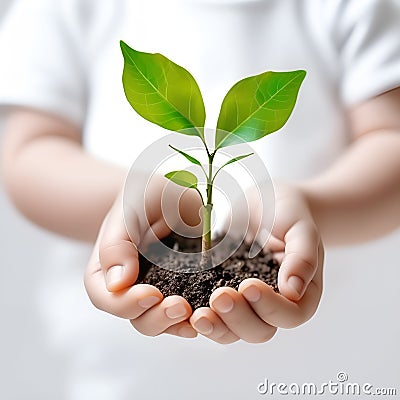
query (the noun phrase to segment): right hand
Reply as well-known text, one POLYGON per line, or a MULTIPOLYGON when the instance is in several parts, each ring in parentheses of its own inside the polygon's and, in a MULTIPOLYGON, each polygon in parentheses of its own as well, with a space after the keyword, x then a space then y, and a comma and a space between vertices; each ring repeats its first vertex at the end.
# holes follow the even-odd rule
MULTIPOLYGON (((292 328, 303 324, 313 316, 319 304, 322 292, 324 251, 320 235, 304 195, 300 189, 290 186, 276 185, 276 212, 271 234, 263 249, 273 252, 280 262, 278 278, 279 293, 275 292, 269 285, 257 278, 248 278, 240 283, 238 290, 227 287, 218 288, 210 296, 210 307, 197 308, 190 319, 193 327, 200 333, 217 343, 228 344, 241 339, 251 343, 261 343, 270 340, 275 334, 278 328, 292 328)), ((256 233, 262 220, 262 206, 258 200, 257 189, 249 193, 250 219, 247 239, 251 242, 256 240, 256 233)))
MULTIPOLYGON (((164 298, 162 294, 156 287, 146 284, 135 284, 139 271, 139 260, 137 247, 142 240, 146 240, 148 233, 142 227, 150 225, 157 238, 162 238, 168 235, 171 231, 164 219, 161 207, 161 196, 166 183, 166 178, 158 178, 153 180, 148 189, 144 216, 140 206, 132 210, 130 230, 133 228, 135 236, 131 241, 124 223, 122 193, 117 198, 103 222, 85 273, 85 287, 91 301, 97 308, 122 318, 129 319, 136 330, 147 336, 155 336, 163 333, 167 333, 188 338, 195 338, 198 334, 192 327, 188 320, 192 313, 191 305, 181 296, 171 296, 164 298)), ((177 186, 169 192, 172 197, 170 201, 179 203, 180 218, 191 226, 199 224, 198 213, 201 204, 197 194, 192 190, 185 190, 177 186)))

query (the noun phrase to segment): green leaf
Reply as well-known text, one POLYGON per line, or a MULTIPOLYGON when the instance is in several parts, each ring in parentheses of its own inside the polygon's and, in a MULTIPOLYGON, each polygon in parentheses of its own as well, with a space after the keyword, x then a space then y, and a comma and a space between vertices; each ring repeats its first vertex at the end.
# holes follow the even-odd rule
POLYGON ((166 174, 165 175, 166 178, 179 185, 184 187, 197 189, 197 185, 198 181, 197 177, 192 173, 188 171, 184 170, 181 170, 177 171, 173 171, 166 174))
POLYGON ((181 150, 178 149, 171 145, 168 146, 170 147, 177 152, 182 155, 188 160, 194 164, 201 166, 202 165, 199 160, 181 150))
POLYGON ((250 154, 241 155, 233 158, 227 162, 222 165, 216 172, 212 180, 213 181, 214 181, 216 177, 221 170, 228 165, 243 159, 254 154, 255 153, 248 153, 250 154))
POLYGON ((254 154, 255 153, 248 153, 250 154, 241 155, 234 158, 233 158, 221 166, 220 169, 221 169, 228 165, 241 160, 245 158, 254 154))
POLYGON ((160 54, 155 54, 140 52, 131 48, 121 40, 120 44, 124 60, 124 67, 122 79, 126 98, 138 114, 149 121, 169 130, 178 131, 185 134, 198 136, 204 138, 203 129, 205 122, 205 108, 200 90, 194 78, 187 70, 160 54))
POLYGON ((283 127, 292 113, 300 87, 306 75, 304 70, 284 72, 267 72, 241 80, 230 89, 223 101, 217 125, 217 130, 215 138, 215 149, 241 143, 257 140, 283 127))

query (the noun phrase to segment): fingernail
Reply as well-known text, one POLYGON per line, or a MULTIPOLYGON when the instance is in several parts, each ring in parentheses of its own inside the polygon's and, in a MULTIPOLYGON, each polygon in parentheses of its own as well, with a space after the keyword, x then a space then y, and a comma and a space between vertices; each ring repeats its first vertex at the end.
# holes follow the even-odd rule
POLYGON ((178 303, 169 307, 165 310, 165 312, 168 318, 173 319, 174 319, 185 316, 186 314, 186 309, 183 304, 178 303))
POLYGON ((202 317, 193 324, 195 329, 200 333, 204 335, 209 335, 211 334, 213 330, 213 326, 209 320, 207 318, 203 317, 202 317))
POLYGON ((224 293, 224 294, 219 295, 212 303, 215 309, 220 312, 223 313, 227 313, 229 312, 233 309, 234 305, 232 298, 229 295, 224 293))
POLYGON ((248 287, 242 292, 243 295, 246 299, 247 300, 251 302, 255 302, 259 301, 261 297, 261 293, 259 289, 254 285, 252 285, 248 287))
POLYGON ((302 279, 297 276, 290 276, 287 281, 290 288, 296 292, 299 297, 301 296, 304 288, 304 283, 302 279))
POLYGON ((188 338, 194 338, 197 336, 197 332, 192 328, 188 326, 186 326, 179 329, 178 333, 181 337, 188 338))
POLYGON ((160 302, 160 300, 158 297, 154 296, 148 296, 150 297, 146 297, 138 301, 138 304, 143 308, 149 308, 156 304, 160 302))
POLYGON ((107 273, 106 274, 106 283, 107 287, 110 287, 118 283, 122 280, 124 273, 125 267, 120 265, 116 265, 108 269, 107 273))

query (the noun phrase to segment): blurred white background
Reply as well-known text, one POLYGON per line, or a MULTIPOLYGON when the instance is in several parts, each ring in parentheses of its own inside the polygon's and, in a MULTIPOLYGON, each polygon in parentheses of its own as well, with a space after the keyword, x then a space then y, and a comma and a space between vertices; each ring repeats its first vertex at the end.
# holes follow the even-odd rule
MULTIPOLYGON (((400 245, 400 230, 385 238, 365 245, 329 251, 327 257, 325 277, 326 287, 318 315, 310 323, 294 332, 281 332, 271 345, 270 357, 282 358, 282 349, 291 356, 288 376, 270 374, 269 378, 285 382, 323 381, 334 378, 340 370, 347 372, 354 382, 370 382, 376 386, 387 387, 397 386, 400 395, 399 363, 400 349, 398 342, 400 335, 399 305, 400 273, 399 251, 400 245), (292 335, 296 335, 300 343, 319 335, 308 352, 309 359, 299 359, 305 350, 297 347, 292 335), (295 376, 291 374, 293 370, 297 371, 295 376)), ((42 258, 47 248, 59 239, 29 223, 12 208, 0 184, 0 239, 1 261, 0 298, 1 313, 0 334, 0 400, 63 400, 66 375, 66 363, 53 352, 47 339, 45 327, 41 320, 37 304, 39 281, 45 271, 42 265, 42 258)), ((11 0, 0 0, 0 21, 9 4, 11 0)), ((266 360, 266 370, 254 379, 260 382, 272 367, 266 360)), ((249 347, 249 353, 257 351, 257 347, 249 347)))
POLYGON ((63 365, 62 360, 53 355, 48 347, 43 326, 39 317, 36 304, 38 281, 42 273, 40 256, 51 241, 51 237, 30 224, 15 212, 1 188, 0 193, 0 241, 2 278, 0 282, 1 325, 0 332, 0 398, 5 400, 40 399, 62 399, 62 389, 63 365))
MULTIPOLYGON (((8 200, 0 182, 0 247, 1 257, 0 302, 1 312, 0 335, 0 399, 5 400, 16 400, 63 399, 63 360, 54 355, 49 346, 42 323, 37 312, 37 283, 42 273, 40 256, 55 238, 29 223, 15 211, 8 200)), ((10 4, 12 0, 0 0, 0 23, 10 4)), ((1 138, 2 126, 0 126, 0 140, 1 138)))

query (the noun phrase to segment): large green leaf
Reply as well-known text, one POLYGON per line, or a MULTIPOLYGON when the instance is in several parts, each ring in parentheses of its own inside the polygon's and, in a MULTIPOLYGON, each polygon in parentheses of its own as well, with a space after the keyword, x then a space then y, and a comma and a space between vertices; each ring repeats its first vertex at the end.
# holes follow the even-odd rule
POLYGON ((203 137, 203 129, 205 122, 205 108, 200 90, 193 76, 182 67, 174 63, 163 55, 140 52, 131 48, 121 40, 121 48, 124 58, 124 67, 122 80, 125 93, 127 99, 136 112, 146 119, 168 130, 179 131, 185 134, 203 137))
POLYGON ((197 185, 198 181, 197 177, 192 173, 188 171, 184 170, 181 170, 177 171, 173 171, 166 174, 165 175, 166 178, 179 185, 184 187, 197 189, 197 185))
POLYGON ((304 70, 284 72, 267 72, 241 80, 230 89, 223 101, 217 125, 217 130, 215 138, 215 147, 219 148, 240 143, 254 141, 282 128, 287 121, 293 110, 301 84, 307 74, 304 70))

